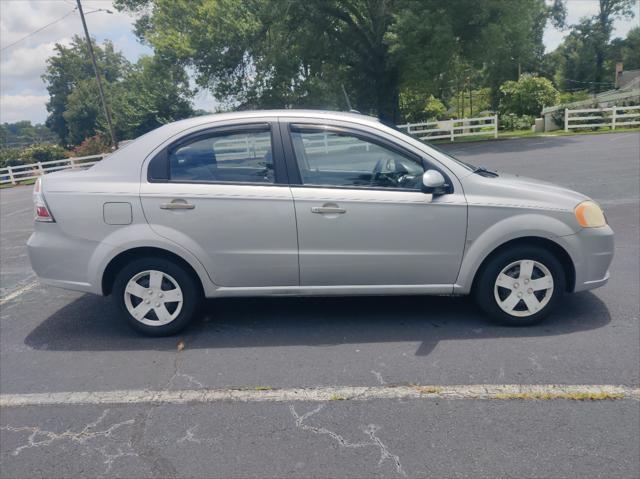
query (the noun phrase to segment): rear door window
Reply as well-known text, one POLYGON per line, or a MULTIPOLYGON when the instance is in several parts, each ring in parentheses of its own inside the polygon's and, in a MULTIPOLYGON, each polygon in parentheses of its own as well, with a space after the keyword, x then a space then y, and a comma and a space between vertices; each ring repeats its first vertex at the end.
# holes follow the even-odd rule
POLYGON ((168 155, 170 176, 170 180, 176 182, 220 182, 243 183, 262 183, 273 184, 275 180, 271 133, 268 128, 264 130, 258 130, 217 133, 199 136, 190 141, 185 142, 170 150, 168 155))

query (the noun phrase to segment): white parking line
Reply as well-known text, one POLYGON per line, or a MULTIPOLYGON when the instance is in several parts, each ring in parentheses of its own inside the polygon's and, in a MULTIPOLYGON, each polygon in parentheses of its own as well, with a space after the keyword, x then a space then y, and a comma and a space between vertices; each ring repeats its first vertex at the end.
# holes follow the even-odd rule
POLYGON ((0 407, 64 405, 141 404, 157 403, 174 404, 223 402, 224 401, 247 402, 278 402, 301 401, 315 402, 349 400, 395 399, 436 399, 459 400, 469 399, 498 400, 606 400, 629 399, 640 400, 640 388, 610 385, 487 385, 429 385, 354 387, 333 387, 270 389, 262 387, 251 389, 207 389, 170 391, 166 390, 131 390, 13 394, 0 395, 0 407))
POLYGON ((37 280, 35 280, 15 290, 9 294, 1 298, 0 299, 0 306, 18 297, 24 293, 34 288, 39 284, 37 280))
POLYGON ((16 215, 28 212, 33 210, 33 207, 27 207, 29 208, 24 208, 20 210, 18 210, 5 214, 4 217, 5 218, 11 217, 16 215))

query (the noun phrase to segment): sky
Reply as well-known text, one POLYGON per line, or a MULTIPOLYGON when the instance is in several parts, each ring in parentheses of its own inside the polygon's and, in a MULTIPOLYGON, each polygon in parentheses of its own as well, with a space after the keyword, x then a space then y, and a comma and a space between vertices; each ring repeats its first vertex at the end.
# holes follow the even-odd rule
MULTIPOLYGON (((33 123, 42 123, 46 118, 47 90, 40 76, 44 73, 47 58, 52 55, 55 43, 68 44, 75 34, 82 35, 82 26, 78 13, 74 12, 75 0, 0 0, 0 123, 29 120, 33 123), (25 38, 29 34, 55 21, 55 23, 25 38)), ((133 33, 134 18, 125 13, 119 13, 113 8, 111 0, 82 0, 89 31, 100 42, 108 39, 133 63, 142 55, 152 53, 151 49, 139 42, 133 33), (99 10, 111 10, 111 14, 99 10)), ((567 0, 568 24, 577 23, 582 17, 596 14, 599 0, 567 0)), ((614 36, 624 37, 631 28, 640 24, 640 2, 636 2, 636 18, 615 22, 614 36)), ((551 51, 556 48, 568 31, 560 31, 548 25, 544 38, 546 50, 551 51)), ((201 92, 196 97, 194 103, 196 109, 213 110, 217 101, 207 92, 201 92)))

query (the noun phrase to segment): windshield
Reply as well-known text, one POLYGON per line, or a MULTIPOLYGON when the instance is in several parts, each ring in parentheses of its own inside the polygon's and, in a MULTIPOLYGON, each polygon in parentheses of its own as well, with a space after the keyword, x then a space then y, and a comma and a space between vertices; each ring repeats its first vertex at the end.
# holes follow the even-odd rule
POLYGON ((394 126, 391 126, 394 130, 411 139, 416 140, 424 144, 437 151, 448 158, 470 171, 475 171, 477 168, 473 165, 460 160, 456 158, 447 152, 431 143, 418 138, 414 137, 410 135, 404 130, 402 130, 394 126))
POLYGON ((432 144, 425 141, 419 140, 421 141, 445 156, 450 159, 454 161, 464 167, 474 172, 477 168, 476 166, 458 159, 453 156, 449 153, 442 149, 432 144))

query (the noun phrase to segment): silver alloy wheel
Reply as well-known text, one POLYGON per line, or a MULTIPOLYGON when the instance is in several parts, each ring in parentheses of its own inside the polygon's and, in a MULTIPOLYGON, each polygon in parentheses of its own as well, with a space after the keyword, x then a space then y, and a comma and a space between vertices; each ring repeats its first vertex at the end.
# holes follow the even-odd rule
POLYGON ((161 326, 170 323, 179 315, 183 304, 183 296, 182 291, 176 280, 166 273, 155 270, 146 270, 137 274, 130 279, 125 288, 124 299, 126 307, 131 316, 143 324, 150 326, 161 326))
POLYGON ((494 287, 494 295, 497 303, 502 310, 511 316, 522 317, 530 316, 542 310, 548 303, 553 295, 554 283, 551 273, 547 267, 538 261, 527 259, 512 262, 503 269, 496 279, 494 287))

